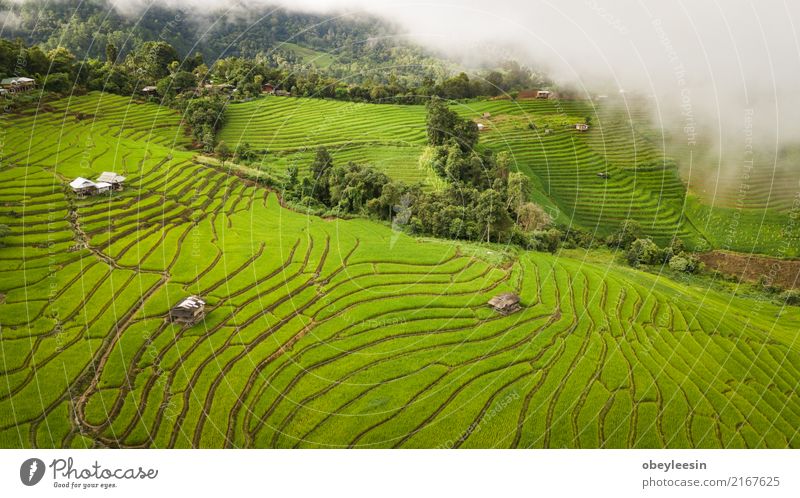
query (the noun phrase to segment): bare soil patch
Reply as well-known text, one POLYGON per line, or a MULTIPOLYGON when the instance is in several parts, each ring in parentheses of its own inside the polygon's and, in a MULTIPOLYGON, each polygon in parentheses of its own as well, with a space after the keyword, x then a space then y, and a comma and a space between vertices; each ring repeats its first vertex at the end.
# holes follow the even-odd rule
POLYGON ((784 260, 762 256, 723 251, 712 251, 705 253, 700 253, 696 255, 710 269, 714 269, 726 274, 735 276, 745 281, 757 282, 763 276, 769 279, 768 284, 777 285, 786 289, 795 288, 800 288, 800 260, 784 260))

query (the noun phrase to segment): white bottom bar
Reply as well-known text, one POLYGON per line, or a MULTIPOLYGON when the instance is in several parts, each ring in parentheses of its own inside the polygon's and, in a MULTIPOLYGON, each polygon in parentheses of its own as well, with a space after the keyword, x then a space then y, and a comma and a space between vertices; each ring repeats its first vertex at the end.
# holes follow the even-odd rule
POLYGON ((767 497, 800 496, 797 474, 800 467, 800 452, 793 450, 485 450, 461 451, 425 450, 0 450, 0 491, 2 496, 100 496, 129 497, 156 496, 189 491, 204 497, 240 493, 244 496, 383 497, 417 497, 558 496, 631 497, 697 496, 708 497, 752 496, 767 497), (22 480, 35 476, 28 464, 29 459, 38 459, 46 466, 39 482, 28 487, 22 480))

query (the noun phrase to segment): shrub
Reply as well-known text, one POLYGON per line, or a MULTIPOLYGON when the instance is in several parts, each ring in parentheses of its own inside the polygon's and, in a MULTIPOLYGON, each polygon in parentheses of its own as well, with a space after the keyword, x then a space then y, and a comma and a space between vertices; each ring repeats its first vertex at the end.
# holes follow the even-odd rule
POLYGON ((662 263, 664 256, 664 252, 650 239, 641 239, 637 238, 630 246, 626 256, 629 263, 633 266, 637 266, 640 264, 649 264, 647 265, 662 263))
POLYGON ((256 158, 256 153, 252 149, 248 142, 243 142, 238 145, 235 150, 234 154, 237 161, 241 162, 248 163, 252 161, 256 158))
POLYGON ((516 208, 517 218, 517 223, 523 231, 539 230, 543 228, 552 221, 549 215, 537 204, 530 202, 523 202, 516 208))
POLYGON ((682 252, 672 257, 669 261, 669 267, 675 271, 687 273, 697 273, 702 269, 703 263, 693 256, 685 252, 682 252))
POLYGON ((784 289, 778 285, 775 285, 772 278, 766 275, 761 275, 757 282, 764 292, 771 294, 780 294, 784 289))
POLYGON ((670 269, 679 272, 689 272, 690 263, 689 259, 685 257, 678 255, 680 256, 674 256, 670 259, 669 264, 670 269))
POLYGON ((784 292, 781 296, 782 300, 788 305, 796 306, 800 305, 800 290, 796 289, 792 289, 784 292))
POLYGON ((530 238, 531 242, 530 244, 532 249, 540 251, 554 252, 558 249, 562 236, 562 232, 554 228, 546 230, 537 230, 533 231, 530 238))
POLYGON ((634 220, 626 219, 628 220, 623 221, 618 230, 607 238, 607 243, 611 248, 629 249, 635 240, 641 237, 643 232, 639 223, 634 220))

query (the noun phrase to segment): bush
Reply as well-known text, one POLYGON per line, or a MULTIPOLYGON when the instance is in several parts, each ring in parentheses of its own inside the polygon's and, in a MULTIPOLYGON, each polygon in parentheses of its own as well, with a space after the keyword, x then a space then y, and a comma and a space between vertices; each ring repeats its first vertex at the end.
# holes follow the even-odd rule
POLYGON ((696 258, 685 252, 682 252, 672 257, 669 261, 669 267, 675 271, 687 273, 698 273, 702 268, 704 264, 696 258))
POLYGON ((645 264, 649 265, 662 263, 664 259, 664 252, 650 239, 641 239, 637 238, 630 246, 626 256, 629 263, 633 266, 637 266, 640 264, 645 264))
POLYGON ((669 267, 673 270, 679 272, 688 272, 690 267, 690 263, 689 259, 682 256, 673 256, 669 262, 669 267))
POLYGON ((781 296, 782 300, 788 305, 796 306, 800 305, 800 290, 796 289, 791 289, 793 290, 788 290, 784 292, 781 296))
POLYGON ((256 153, 252 149, 248 142, 243 142, 238 145, 235 150, 234 154, 235 158, 238 162, 247 163, 252 162, 256 157, 256 153))
POLYGON ((773 283, 773 279, 766 275, 761 275, 758 280, 758 284, 762 289, 765 292, 769 294, 779 294, 783 291, 782 287, 773 283))
POLYGON ((562 232, 554 228, 547 230, 536 230, 532 232, 530 239, 530 245, 532 249, 539 251, 554 252, 558 249, 562 236, 562 232))
POLYGON ((606 239, 608 247, 623 249, 628 250, 635 240, 641 237, 643 233, 640 224, 634 220, 626 219, 628 220, 623 221, 618 230, 606 239))

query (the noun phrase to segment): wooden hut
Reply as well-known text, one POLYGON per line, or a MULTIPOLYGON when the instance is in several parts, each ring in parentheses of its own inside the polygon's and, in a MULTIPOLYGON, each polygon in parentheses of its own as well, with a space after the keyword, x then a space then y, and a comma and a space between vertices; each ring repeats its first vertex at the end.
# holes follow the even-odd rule
POLYGON ((94 195, 97 191, 97 185, 93 181, 80 177, 78 177, 69 184, 74 193, 79 197, 84 197, 88 195, 94 195))
POLYGON ((170 309, 169 314, 170 321, 179 323, 183 323, 188 325, 192 325, 203 319, 205 314, 205 302, 197 296, 193 295, 186 298, 170 309))
POLYGON ((98 184, 101 183, 106 183, 110 185, 110 190, 118 191, 123 189, 123 183, 126 179, 126 177, 117 174, 113 172, 103 172, 97 179, 98 184))
POLYGON ((10 78, 7 78, 0 80, 0 86, 9 92, 13 93, 25 91, 33 89, 36 87, 36 83, 34 79, 26 77, 14 77, 10 78))
POLYGON ((521 309, 519 296, 513 293, 505 293, 495 296, 487 302, 494 310, 502 314, 507 315, 515 312, 521 309))
POLYGON ((589 127, 589 125, 585 123, 579 123, 575 124, 575 129, 582 132, 588 131, 589 127))
POLYGON ((112 190, 112 186, 110 183, 104 182, 95 182, 95 192, 98 194, 106 194, 111 192, 112 190))

